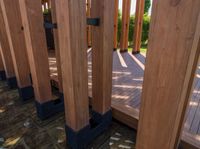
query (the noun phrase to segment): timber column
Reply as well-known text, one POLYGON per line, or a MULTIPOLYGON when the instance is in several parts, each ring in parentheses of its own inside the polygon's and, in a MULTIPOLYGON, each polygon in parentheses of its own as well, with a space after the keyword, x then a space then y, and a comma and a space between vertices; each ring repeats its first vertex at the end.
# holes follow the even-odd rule
POLYGON ((119 0, 115 0, 115 7, 114 22, 114 51, 117 50, 118 46, 118 17, 119 7, 118 9, 119 5, 119 0))
POLYGON ((0 48, 2 56, 2 59, 5 71, 8 85, 11 88, 16 88, 17 86, 17 82, 16 80, 14 68, 13 61, 11 57, 11 51, 8 38, 6 31, 6 28, 5 23, 3 17, 2 9, 0 9, 0 40, 1 48, 0 48))
POLYGON ((135 54, 140 53, 141 41, 142 35, 143 19, 144 12, 145 0, 137 0, 136 5, 135 23, 134 33, 133 44, 133 48, 132 53, 135 54))
POLYGON ((200 53, 200 0, 182 0, 180 1, 165 0, 153 1, 153 9, 151 19, 151 23, 148 47, 145 69, 142 96, 142 100, 140 110, 139 127, 137 135, 136 149, 177 149, 178 147, 182 130, 184 118, 186 113, 186 109, 189 104, 190 95, 192 92, 192 86, 199 59, 200 53))
POLYGON ((1 44, 0 46, 0 79, 2 80, 6 80, 6 75, 3 63, 1 51, 2 51, 1 48, 1 44))
POLYGON ((127 52, 128 50, 128 41, 129 29, 130 13, 131 4, 131 0, 123 0, 122 16, 122 30, 120 40, 120 52, 127 52))
POLYGON ((41 1, 37 0, 19 0, 20 4, 20 9, 22 17, 26 42, 28 58, 29 60, 31 73, 32 77, 35 96, 37 112, 38 116, 42 119, 44 119, 50 117, 55 114, 61 111, 63 111, 63 99, 57 98, 58 97, 53 98, 52 95, 50 80, 50 74, 48 58, 48 52, 46 43, 45 39, 44 26, 44 22, 42 12, 41 1))
POLYGON ((15 72, 17 80, 18 89, 20 96, 23 101, 32 98, 34 95, 34 93, 31 81, 30 71, 28 59, 27 55, 27 51, 25 41, 25 37, 24 35, 22 21, 20 13, 19 2, 18 0, 12 1, 14 0, 2 0, 4 1, 0 1, 2 11, 6 29, 6 31, 10 47, 12 59, 13 60, 15 72))

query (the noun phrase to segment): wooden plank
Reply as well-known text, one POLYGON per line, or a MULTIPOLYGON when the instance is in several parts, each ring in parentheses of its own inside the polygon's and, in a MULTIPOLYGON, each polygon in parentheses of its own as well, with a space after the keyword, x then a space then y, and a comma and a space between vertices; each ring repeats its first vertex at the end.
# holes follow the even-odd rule
POLYGON ((123 0, 122 16, 122 28, 120 43, 120 51, 122 52, 126 52, 128 49, 128 40, 129 26, 130 16, 131 0, 123 0))
POLYGON ((2 11, 0 8, 0 40, 1 48, 0 48, 2 56, 3 63, 5 70, 7 79, 8 78, 16 77, 15 76, 14 68, 13 64, 13 61, 11 57, 10 44, 9 46, 8 37, 6 31, 5 25, 3 17, 2 11))
POLYGON ((133 54, 138 53, 140 52, 141 42, 142 35, 143 19, 144 12, 145 0, 137 0, 136 5, 135 21, 134 35, 133 42, 133 48, 132 52, 133 54))
MULTIPOLYGON (((55 48, 56 60, 57 66, 58 80, 59 80, 58 83, 59 91, 62 93, 63 92, 62 79, 61 65, 61 61, 60 59, 61 55, 60 54, 60 50, 58 38, 58 30, 56 29, 53 30, 54 34, 54 38, 55 48)), ((55 6, 56 0, 51 0, 51 11, 52 19, 53 23, 56 23, 57 22, 56 13, 56 8, 55 6)))
POLYGON ((119 7, 118 9, 119 5, 119 0, 115 0, 115 7, 114 22, 114 49, 115 51, 118 47, 118 17, 119 7))
POLYGON ((3 58, 1 52, 2 51, 1 48, 1 44, 0 46, 0 71, 4 71, 3 58))
POLYGON ((47 45, 46 45, 44 29, 43 24, 43 17, 42 12, 41 1, 19 0, 20 5, 20 9, 22 17, 26 42, 28 56, 33 83, 34 90, 35 94, 35 98, 39 103, 43 103, 48 101, 52 99, 51 87, 50 82, 50 75, 48 59, 47 45))
POLYGON ((14 64, 14 67, 18 85, 19 88, 22 88, 31 86, 30 72, 28 58, 27 59, 27 54, 25 42, 25 38, 23 30, 22 20, 20 14, 19 4, 18 0, 12 1, 14 0, 3 0, 5 1, 0 1, 1 7, 3 14, 4 21, 5 23, 5 27, 9 43, 11 52, 12 59, 14 64))
POLYGON ((196 69, 200 51, 200 18, 198 18, 200 11, 200 0, 187 1, 189 0, 175 1, 168 0, 164 1, 153 1, 153 9, 151 23, 150 35, 147 56, 144 79, 142 98, 140 113, 139 126, 136 149, 172 149, 176 148, 179 142, 183 121, 185 115, 188 102, 196 69))
MULTIPOLYGON (((88 47, 91 47, 92 45, 92 39, 91 30, 91 26, 89 25, 87 25, 87 41, 88 47)), ((86 4, 87 12, 86 10, 87 16, 89 19, 91 15, 91 0, 86 0, 86 4)))
POLYGON ((96 1, 92 1, 92 8, 91 12, 92 18, 100 18, 100 26, 92 28, 92 40, 93 46, 92 44, 93 49, 92 54, 92 95, 93 99, 92 102, 93 110, 99 113, 103 114, 107 112, 107 111, 111 109, 111 102, 112 80, 112 69, 113 47, 113 42, 114 28, 113 23, 114 25, 114 19, 110 19, 110 18, 114 18, 114 9, 115 1, 113 0, 94 0, 96 1))
POLYGON ((58 34, 60 50, 61 57, 61 61, 63 85, 63 89, 65 104, 65 108, 66 122, 67 126, 71 128, 75 131, 78 131, 83 128, 89 124, 89 112, 88 105, 89 107, 88 92, 88 83, 87 63, 87 59, 86 28, 86 16, 85 1, 75 0, 71 1, 61 0, 56 2, 56 12, 58 27, 58 34))

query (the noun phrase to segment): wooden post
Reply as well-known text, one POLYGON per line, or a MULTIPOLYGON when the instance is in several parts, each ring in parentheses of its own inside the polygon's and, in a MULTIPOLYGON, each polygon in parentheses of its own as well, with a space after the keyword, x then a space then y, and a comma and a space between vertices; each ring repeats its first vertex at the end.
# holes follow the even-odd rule
MULTIPOLYGON (((60 56, 61 58, 60 51, 60 50, 58 38, 58 30, 56 29, 53 30, 54 34, 54 42, 55 46, 56 60, 57 65, 58 79, 58 85, 60 93, 63 93, 62 78, 61 65, 61 61, 60 56)), ((51 3, 51 8, 52 22, 55 23, 57 22, 56 14, 57 10, 56 12, 56 5, 55 7, 56 0, 52 0, 50 1, 51 3)))
POLYGON ((0 51, 1 49, 2 58, 3 62, 6 75, 7 81, 8 84, 10 88, 13 88, 17 87, 17 84, 14 70, 13 61, 11 57, 10 44, 9 46, 8 37, 6 32, 5 23, 3 17, 2 11, 0 8, 0 42, 1 46, 0 51))
POLYGON ((26 39, 27 51, 30 65, 35 95, 37 112, 38 116, 42 119, 48 118, 49 117, 63 110, 63 103, 61 99, 54 100, 52 96, 50 81, 50 74, 48 58, 48 52, 46 43, 45 39, 44 26, 44 22, 42 12, 41 2, 38 0, 31 1, 29 0, 19 0, 20 4, 20 9, 24 26, 25 38, 26 39))
POLYGON ((130 13, 131 4, 131 0, 123 0, 122 16, 122 30, 120 42, 120 52, 124 52, 128 51, 128 39, 129 29, 130 13))
POLYGON ((100 26, 92 28, 92 34, 93 38, 92 44, 93 42, 92 63, 92 80, 93 84, 92 89, 92 98, 93 96, 92 102, 93 110, 101 114, 105 114, 107 112, 111 109, 111 101, 112 79, 112 64, 113 50, 114 28, 113 23, 114 25, 114 19, 110 19, 110 18, 114 18, 115 5, 115 1, 113 0, 96 0, 92 2, 92 18, 100 18, 100 26))
POLYGON ((119 7, 118 9, 119 5, 119 0, 115 0, 115 7, 114 22, 114 51, 117 50, 118 46, 118 17, 119 7))
POLYGON ((139 53, 140 52, 141 42, 142 34, 143 20, 144 10, 145 0, 137 0, 136 5, 135 23, 134 33, 133 44, 133 49, 132 53, 135 54, 139 53))
POLYGON ((0 2, 3 16, 5 24, 5 27, 10 47, 12 59, 13 60, 15 72, 17 80, 18 88, 20 95, 23 100, 26 100, 32 98, 34 93, 33 92, 33 88, 31 83, 30 74, 29 64, 27 56, 26 46, 25 42, 25 38, 23 30, 22 20, 20 14, 19 2, 18 0, 12 1, 14 0, 5 0, 0 2))
POLYGON ((3 58, 1 53, 2 49, 1 51, 1 44, 0 46, 0 79, 2 80, 6 80, 6 76, 4 67, 3 62, 3 58))
POLYGON ((60 0, 55 2, 56 8, 56 14, 58 26, 58 34, 60 50, 61 60, 62 73, 63 85, 63 90, 65 102, 66 125, 74 131, 78 132, 80 130, 85 127, 89 124, 89 112, 88 105, 89 107, 88 92, 88 85, 87 60, 86 29, 86 16, 85 1, 76 0, 70 1, 60 0))
MULTIPOLYGON (((92 45, 92 39, 91 30, 91 26, 89 25, 87 25, 87 41, 88 47, 91 47, 92 45)), ((87 0, 86 4, 87 8, 87 17, 90 18, 91 14, 91 0, 87 0)))
POLYGON ((136 149, 174 149, 178 147, 183 121, 188 103, 194 77, 197 66, 200 53, 200 0, 183 0, 179 1, 165 0, 153 1, 153 8, 148 48, 144 80, 141 107, 140 112, 139 126, 136 149))

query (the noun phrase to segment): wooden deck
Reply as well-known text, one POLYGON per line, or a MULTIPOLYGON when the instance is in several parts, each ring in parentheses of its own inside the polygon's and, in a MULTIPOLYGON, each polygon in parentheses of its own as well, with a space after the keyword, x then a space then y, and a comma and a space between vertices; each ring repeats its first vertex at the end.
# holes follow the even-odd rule
MULTIPOLYGON (((112 99, 112 103, 113 117, 118 120, 124 123, 133 128, 137 129, 137 125, 139 117, 139 111, 141 95, 142 91, 143 75, 145 67, 145 54, 132 55, 131 53, 121 53, 117 51, 113 53, 113 80, 112 99)), ((186 120, 182 137, 182 141, 181 141, 183 145, 189 148, 200 148, 200 73, 199 66, 198 71, 195 80, 195 84, 193 94, 190 101, 189 106, 186 117, 186 120)), ((56 61, 55 57, 53 53, 51 53, 49 59, 50 64, 50 68, 52 80, 57 81, 57 76, 56 61)), ((92 97, 92 91, 91 93, 92 85, 92 75, 91 52, 91 48, 88 51, 88 67, 89 79, 88 83, 89 91, 89 96, 92 97)))

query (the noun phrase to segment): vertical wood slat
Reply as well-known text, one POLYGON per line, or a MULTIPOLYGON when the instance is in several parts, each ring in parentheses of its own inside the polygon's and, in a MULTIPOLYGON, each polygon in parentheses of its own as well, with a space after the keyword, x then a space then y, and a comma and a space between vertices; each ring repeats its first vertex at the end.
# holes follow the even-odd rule
POLYGON ((144 12, 145 0, 137 0, 136 5, 135 21, 134 35, 133 42, 133 48, 132 52, 133 54, 138 53, 140 52, 141 42, 142 35, 143 19, 144 12))
POLYGON ((2 11, 5 24, 5 27, 9 43, 11 52, 12 59, 14 64, 14 67, 18 85, 19 88, 22 88, 31 86, 30 72, 28 58, 27 59, 27 54, 25 42, 25 38, 23 30, 22 20, 20 15, 19 2, 18 0, 12 1, 14 0, 3 0, 5 1, 0 1, 2 11))
POLYGON ((140 113, 139 126, 136 149, 172 149, 177 148, 179 140, 184 117, 186 112, 186 108, 188 104, 191 89, 200 52, 200 0, 195 0, 187 1, 189 0, 176 1, 167 0, 163 1, 153 1, 153 10, 152 14, 148 48, 145 71, 141 106, 140 113))
MULTIPOLYGON (((87 25, 87 41, 88 47, 91 47, 92 45, 92 39, 91 30, 91 26, 89 25, 87 25)), ((87 12, 85 13, 87 13, 87 17, 90 18, 91 14, 91 0, 87 0, 86 3, 87 8, 87 12)))
POLYGON ((118 9, 119 5, 119 0, 115 0, 115 7, 114 22, 114 49, 115 51, 118 47, 118 17, 119 7, 118 9))
POLYGON ((11 57, 11 53, 9 44, 8 39, 8 35, 7 37, 5 25, 3 17, 2 11, 0 8, 0 40, 1 48, 0 48, 2 56, 2 60, 4 65, 5 73, 6 71, 6 76, 7 78, 11 78, 15 77, 14 67, 13 65, 13 61, 11 57))
POLYGON ((111 101, 112 79, 112 64, 113 50, 114 28, 113 23, 114 25, 114 19, 110 19, 110 18, 114 18, 115 5, 115 1, 113 0, 94 0, 96 1, 92 1, 92 8, 91 12, 92 18, 100 18, 100 26, 95 27, 95 25, 92 29, 92 41, 93 45, 92 58, 92 95, 93 99, 92 100, 92 104, 93 110, 99 113, 103 114, 109 111, 111 107, 111 101))
POLYGON ((126 52, 128 49, 128 39, 129 29, 130 13, 131 4, 131 0, 123 0, 122 16, 122 28, 120 43, 120 52, 126 52))
POLYGON ((48 101, 52 99, 51 87, 50 82, 50 73, 48 59, 47 45, 46 45, 44 29, 43 22, 44 24, 42 12, 41 1, 33 0, 35 1, 25 0, 19 0, 20 4, 20 9, 22 17, 26 42, 28 56, 33 83, 34 90, 35 94, 35 98, 39 103, 43 103, 48 101))
POLYGON ((88 80, 87 65, 87 61, 86 26, 86 8, 85 1, 76 0, 70 1, 62 0, 58 0, 60 1, 56 1, 56 12, 58 27, 58 34, 59 42, 61 57, 62 77, 63 81, 63 89, 65 105, 66 125, 75 131, 78 131, 83 128, 89 124, 89 112, 88 105, 89 107, 88 94, 88 80))
POLYGON ((2 51, 1 48, 1 44, 0 47, 0 72, 4 71, 4 67, 3 62, 1 51, 2 51))
MULTIPOLYGON (((62 93, 63 92, 62 79, 61 65, 61 61, 60 56, 61 58, 60 52, 60 48, 58 38, 58 30, 56 29, 53 30, 54 36, 55 49, 56 57, 57 68, 58 76, 58 81, 59 91, 62 93)), ((56 14, 57 10, 56 12, 56 5, 55 7, 56 0, 52 0, 50 1, 51 3, 51 11, 52 19, 53 23, 56 23, 57 21, 56 14)))

